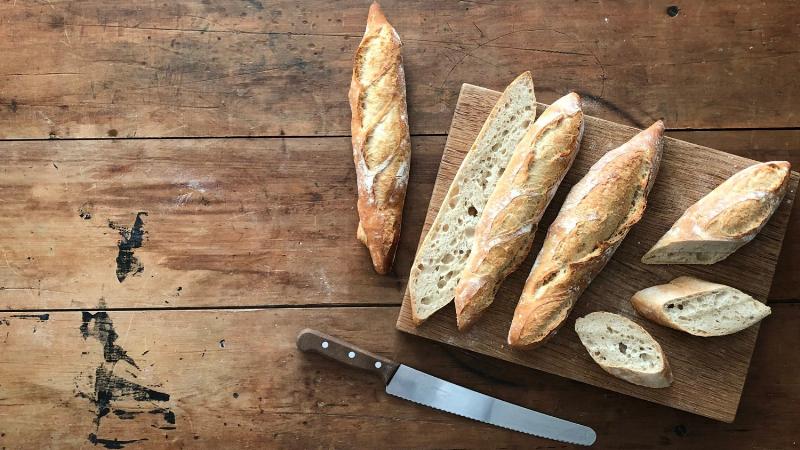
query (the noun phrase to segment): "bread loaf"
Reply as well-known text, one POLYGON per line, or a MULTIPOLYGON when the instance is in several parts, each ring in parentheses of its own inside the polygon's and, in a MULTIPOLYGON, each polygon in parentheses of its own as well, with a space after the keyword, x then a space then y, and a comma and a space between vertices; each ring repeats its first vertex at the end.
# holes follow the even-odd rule
POLYGON ((516 148, 506 168, 489 198, 477 224, 471 252, 456 288, 455 303, 459 330, 466 330, 492 302, 502 281, 522 263, 529 252, 538 223, 561 181, 571 166, 578 151, 583 130, 583 115, 578 94, 571 93, 550 105, 528 130, 516 148))
POLYGON ((607 312, 594 312, 576 320, 575 331, 592 358, 601 368, 610 374, 634 384, 654 388, 662 388, 670 386, 673 380, 672 372, 665 354, 658 343, 644 328, 627 318, 607 312))
POLYGON ((391 268, 399 238, 410 164, 410 140, 407 114, 405 81, 401 53, 401 42, 393 27, 389 24, 377 3, 373 3, 369 11, 366 32, 356 52, 349 97, 352 114, 351 126, 353 154, 357 174, 359 223, 356 237, 368 247, 375 270, 384 275, 391 268))
POLYGON ((660 120, 620 147, 605 154, 571 190, 557 217, 549 229, 542 248, 533 266, 514 314, 508 337, 509 345, 518 348, 528 348, 538 345, 551 336, 564 321, 581 294, 609 260, 630 229, 643 216, 647 196, 654 182, 661 156, 664 125, 660 120))
POLYGON ((630 300, 638 313, 650 320, 665 326, 702 337, 728 335, 750 327, 772 313, 769 307, 736 289, 725 285, 709 282, 692 277, 684 276, 675 279, 667 284, 654 286, 637 292, 630 300))
POLYGON ((686 210, 670 229, 642 258, 642 262, 648 264, 711 264, 721 261, 754 238, 778 207, 786 191, 790 175, 790 163, 784 161, 756 164, 738 172, 686 210))
POLYGON ((418 325, 432 314, 452 301, 457 283, 471 249, 476 225, 488 198, 516 147, 535 117, 535 101, 532 78, 530 72, 524 72, 507 87, 494 107, 462 163, 451 184, 436 217, 418 250, 410 272, 408 289, 412 307, 412 318, 418 325))

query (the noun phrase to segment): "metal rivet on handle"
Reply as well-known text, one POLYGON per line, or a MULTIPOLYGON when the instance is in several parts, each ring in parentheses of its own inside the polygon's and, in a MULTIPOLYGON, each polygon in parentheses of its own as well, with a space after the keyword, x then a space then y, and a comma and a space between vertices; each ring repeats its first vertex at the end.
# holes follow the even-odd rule
POLYGON ((376 361, 374 364, 375 368, 381 369, 380 368, 382 367, 382 363, 380 361, 376 361))
POLYGON ((329 347, 329 343, 327 341, 323 341, 321 345, 323 349, 327 349, 329 347))
POLYGON ((348 357, 351 359, 354 359, 356 355, 355 352, 351 351, 348 353, 348 357))

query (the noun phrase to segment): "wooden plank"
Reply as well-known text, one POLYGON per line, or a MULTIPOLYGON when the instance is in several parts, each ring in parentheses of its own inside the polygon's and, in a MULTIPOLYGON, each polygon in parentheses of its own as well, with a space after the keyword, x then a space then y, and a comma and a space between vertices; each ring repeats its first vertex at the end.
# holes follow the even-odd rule
MULTIPOLYGON (((348 135, 350 115, 346 99, 352 55, 364 29, 367 3, 359 0, 338 1, 335 9, 321 1, 180 1, 161 3, 138 0, 123 4, 93 0, 78 3, 54 0, 45 2, 3 2, 0 6, 0 52, 5 56, 0 74, 0 138, 151 136, 302 135, 348 135)), ((411 128, 414 133, 446 133, 462 81, 499 89, 525 69, 534 71, 539 99, 548 103, 569 90, 579 89, 588 100, 590 114, 639 126, 662 116, 672 128, 743 127, 788 127, 797 125, 799 86, 790 75, 800 69, 796 46, 800 13, 791 0, 739 3, 700 1, 680 5, 678 16, 670 17, 666 1, 633 2, 567 3, 556 0, 540 2, 385 2, 383 7, 403 38, 411 128)))
MULTIPOLYGON (((404 269, 385 277, 374 274, 367 250, 354 238, 357 223, 355 174, 349 138, 283 139, 8 142, 0 143, 4 159, 0 167, 0 252, 0 309, 48 309, 95 307, 102 297, 110 307, 246 306, 251 305, 372 303, 398 304, 424 217, 424 201, 409 209, 396 266, 404 269), (130 232, 140 211, 144 235, 139 248, 122 244, 122 235, 130 232), (119 257, 131 255, 139 261, 124 261, 124 279, 118 279, 119 257)), ((428 199, 442 149, 442 138, 415 137, 408 198, 428 199)))
MULTIPOLYGON (((369 267, 367 251, 355 240, 355 181, 348 138, 300 139, 158 140, 0 142, 0 150, 5 158, 0 167, 0 225, 5 232, 0 236, 0 308, 9 309, 94 307, 101 296, 113 307, 225 306, 229 305, 382 303, 399 304, 425 216, 446 137, 413 137, 412 169, 404 222, 394 272, 387 277, 377 277, 369 267), (108 220, 130 229, 139 210, 149 212, 143 219, 147 238, 133 254, 143 262, 145 271, 120 283, 116 277, 116 258, 119 253, 120 231, 108 228, 108 220), (84 203, 91 206, 88 220, 79 216, 84 203)), ((792 239, 786 242, 770 299, 800 299, 796 268, 800 266, 800 241, 792 239)), ((692 133, 735 144, 738 131, 692 133)), ((769 148, 778 148, 781 131, 758 137, 769 148)), ((800 215, 793 216, 792 227, 800 227, 800 215)))
POLYGON ((495 378, 488 378, 449 357, 444 347, 391 330, 397 307, 276 309, 251 311, 156 311, 99 313, 53 312, 45 320, 0 314, 0 448, 92 448, 90 433, 101 444, 116 439, 123 448, 373 448, 378 442, 404 448, 460 448, 564 446, 431 410, 385 395, 379 379, 316 356, 300 354, 293 344, 299 330, 310 325, 422 370, 488 394, 593 426, 599 434, 597 448, 707 448, 712 441, 716 448, 790 448, 798 438, 800 390, 796 378, 800 365, 798 353, 784 343, 796 340, 800 305, 778 305, 764 324, 739 415, 735 424, 724 424, 534 371, 484 365, 478 369, 495 378), (108 407, 108 413, 98 418, 100 407, 108 407), (139 368, 123 360, 126 354, 139 368), (97 404, 97 392, 107 400, 97 404))
MULTIPOLYGON (((664 347, 675 375, 673 386, 665 389, 649 389, 614 378, 601 370, 588 355, 573 330, 575 318, 597 310, 611 311, 637 318, 628 300, 636 290, 666 282, 680 275, 690 275, 735 286, 763 301, 767 298, 800 175, 794 172, 785 200, 759 235, 734 256, 712 266, 651 266, 640 263, 640 258, 669 228, 685 209, 734 173, 754 162, 750 160, 667 137, 661 165, 644 217, 631 231, 612 259, 583 295, 560 333, 539 349, 528 352, 512 351, 506 344, 509 323, 533 261, 546 233, 539 233, 526 263, 504 283, 495 301, 478 325, 466 333, 458 333, 452 306, 446 307, 418 328, 412 322, 407 291, 397 326, 400 330, 658 403, 725 421, 734 419, 758 330, 757 326, 731 336, 706 340, 651 324, 646 327, 664 347)), ((424 234, 432 222, 456 170, 500 93, 465 84, 456 110, 425 223, 424 234)), ((540 226, 544 231, 554 217, 567 192, 605 152, 622 144, 639 130, 587 116, 581 149, 540 226)))

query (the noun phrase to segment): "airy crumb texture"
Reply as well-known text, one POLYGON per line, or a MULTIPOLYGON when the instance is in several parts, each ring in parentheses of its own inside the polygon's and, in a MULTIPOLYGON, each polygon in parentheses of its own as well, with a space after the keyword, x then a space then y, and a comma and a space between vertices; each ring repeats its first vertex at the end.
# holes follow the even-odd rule
POLYGON ((493 111, 494 117, 490 116, 455 177, 432 226, 419 250, 410 274, 410 288, 415 322, 419 323, 453 300, 456 286, 471 249, 476 225, 488 198, 509 160, 516 145, 522 138, 535 116, 535 100, 531 75, 527 72, 515 80, 506 90, 493 111))
POLYGON ((581 341, 595 361, 606 371, 613 375, 635 384, 650 387, 666 387, 671 384, 672 378, 665 356, 659 345, 647 331, 633 321, 615 314, 603 312, 595 312, 576 320, 575 329, 581 341))
POLYGON ((663 307, 666 315, 681 328, 694 335, 707 336, 720 336, 734 333, 749 327, 770 314, 770 308, 764 305, 747 295, 735 290, 718 290, 668 302, 663 307))
POLYGON ((704 337, 728 335, 750 327, 772 313, 769 307, 735 288, 690 277, 679 277, 666 284, 654 286, 640 291, 633 295, 631 302, 639 314, 660 324, 695 335, 704 337))

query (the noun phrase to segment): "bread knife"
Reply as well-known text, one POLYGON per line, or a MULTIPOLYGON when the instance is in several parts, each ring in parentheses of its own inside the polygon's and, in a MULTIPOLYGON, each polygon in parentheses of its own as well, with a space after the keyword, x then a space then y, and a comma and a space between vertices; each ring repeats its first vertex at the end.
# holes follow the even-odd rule
POLYGON ((596 433, 591 428, 518 406, 460 386, 363 350, 347 342, 311 329, 304 329, 297 337, 297 347, 304 352, 315 352, 353 367, 368 370, 380 376, 386 384, 386 393, 407 400, 485 423, 536 436, 579 445, 592 445, 596 439, 596 433))

